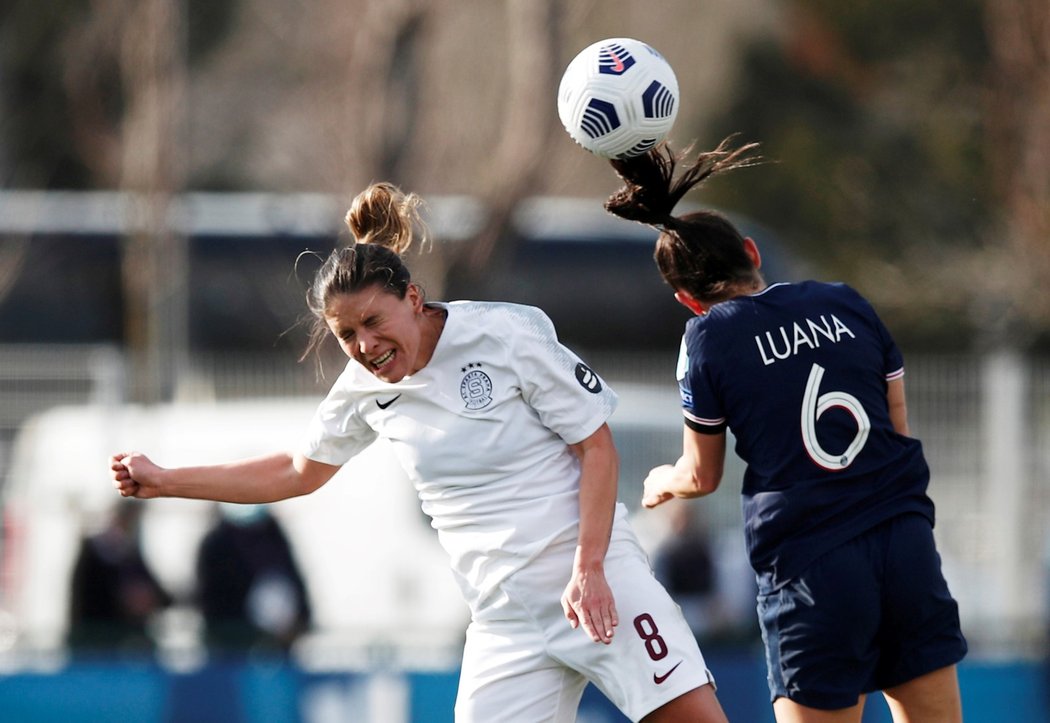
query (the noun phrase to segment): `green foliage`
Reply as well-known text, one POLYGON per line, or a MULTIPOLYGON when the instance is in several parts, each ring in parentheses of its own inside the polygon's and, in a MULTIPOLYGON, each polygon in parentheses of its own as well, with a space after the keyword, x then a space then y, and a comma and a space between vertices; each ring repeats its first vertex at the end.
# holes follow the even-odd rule
POLYGON ((794 4, 804 12, 812 13, 832 24, 843 43, 857 60, 864 63, 880 63, 891 57, 902 57, 923 49, 935 48, 937 52, 952 55, 970 55, 978 65, 985 62, 987 52, 982 24, 982 0, 952 0, 948 3, 938 0, 819 0, 795 0, 794 4))
MULTIPOLYGON (((3 110, 0 123, 9 174, 0 180, 1 186, 61 189, 85 189, 99 186, 99 179, 94 177, 83 146, 103 143, 104 131, 118 133, 125 110, 119 59, 120 40, 115 29, 92 22, 98 8, 86 0, 4 0, 0 7, 0 106, 3 110)), ((192 67, 220 44, 232 26, 236 0, 188 0, 185 4, 187 61, 192 67)))
MULTIPOLYGON (((782 44, 764 42, 748 50, 737 96, 716 125, 717 137, 738 131, 742 141, 759 141, 770 164, 741 173, 734 181, 712 184, 710 200, 718 205, 738 209, 779 230, 792 248, 811 260, 820 274, 852 283, 866 293, 878 295, 882 277, 871 269, 912 263, 916 258, 935 258, 938 253, 978 247, 992 215, 981 106, 988 59, 980 25, 980 8, 976 0, 954 3, 947 13, 939 2, 799 0, 797 21, 782 44)), ((956 313, 942 314, 958 320, 955 329, 939 324, 952 337, 967 323, 956 313)), ((916 338, 931 339, 927 325, 916 319, 916 338)), ((887 303, 906 305, 916 299, 895 298, 887 303)), ((921 277, 921 268, 904 272, 921 277)))
POLYGON ((0 181, 4 187, 82 187, 88 180, 87 169, 74 150, 69 120, 70 112, 61 81, 64 76, 63 41, 77 24, 83 22, 89 9, 86 0, 8 0, 2 4, 0 19, 0 71, 2 75, 0 107, 4 109, 0 122, 11 173, 0 181))

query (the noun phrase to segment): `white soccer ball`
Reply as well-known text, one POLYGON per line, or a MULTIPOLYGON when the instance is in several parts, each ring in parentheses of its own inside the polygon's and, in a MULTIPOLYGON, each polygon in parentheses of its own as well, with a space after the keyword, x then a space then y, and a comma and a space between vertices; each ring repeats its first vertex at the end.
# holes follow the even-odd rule
POLYGON ((597 42, 582 50, 568 65, 561 79, 558 94, 558 111, 561 122, 571 137, 583 148, 603 158, 620 159, 641 155, 667 137, 678 113, 679 91, 677 80, 672 67, 658 52, 644 42, 628 38, 613 38, 597 42))

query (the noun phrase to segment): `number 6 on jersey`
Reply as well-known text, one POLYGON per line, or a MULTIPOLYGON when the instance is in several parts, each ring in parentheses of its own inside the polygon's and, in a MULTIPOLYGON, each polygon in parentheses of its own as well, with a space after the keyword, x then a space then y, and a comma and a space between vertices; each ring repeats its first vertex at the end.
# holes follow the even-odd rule
POLYGON ((801 426, 803 442, 809 456, 819 466, 830 471, 841 471, 849 466, 866 443, 871 427, 870 421, 866 412, 857 398, 845 392, 828 392, 818 396, 825 369, 818 364, 814 364, 811 369, 804 395, 801 413, 801 426), (836 407, 844 409, 854 418, 858 427, 856 435, 845 451, 838 456, 828 452, 821 447, 816 432, 816 423, 825 412, 836 407))

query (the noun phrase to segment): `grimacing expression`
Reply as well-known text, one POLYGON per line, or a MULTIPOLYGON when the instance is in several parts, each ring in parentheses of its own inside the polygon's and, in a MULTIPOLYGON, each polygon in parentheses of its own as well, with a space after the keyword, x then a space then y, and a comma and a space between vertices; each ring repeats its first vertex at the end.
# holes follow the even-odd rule
POLYGON ((420 355, 422 336, 418 319, 423 300, 417 286, 411 285, 403 299, 379 285, 373 285, 351 293, 339 294, 331 299, 325 311, 325 321, 346 355, 354 359, 382 381, 394 383, 419 370, 422 365, 417 366, 420 355))

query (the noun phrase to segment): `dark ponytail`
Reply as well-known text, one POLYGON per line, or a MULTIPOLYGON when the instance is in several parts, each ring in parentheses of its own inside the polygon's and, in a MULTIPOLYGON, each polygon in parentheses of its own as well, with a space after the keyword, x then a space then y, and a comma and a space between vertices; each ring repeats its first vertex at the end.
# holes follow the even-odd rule
POLYGON ((676 290, 684 290, 699 301, 708 304, 723 300, 731 288, 741 282, 756 279, 757 272, 744 250, 743 237, 728 219, 715 211, 703 210, 676 217, 672 212, 685 194, 714 175, 730 170, 759 164, 763 159, 750 153, 759 146, 754 142, 733 148, 731 137, 725 139, 712 151, 702 152, 675 177, 680 162, 690 151, 676 155, 666 143, 660 144, 643 156, 609 162, 625 185, 606 200, 605 209, 614 215, 656 227, 662 230, 654 251, 654 258, 666 282, 676 290))
POLYGON ((723 140, 715 150, 698 153, 695 161, 686 167, 679 177, 675 179, 675 172, 680 160, 691 152, 691 148, 680 154, 675 154, 667 143, 661 143, 646 154, 632 158, 611 160, 610 164, 626 184, 609 198, 605 204, 605 209, 614 215, 652 225, 661 226, 673 213, 674 208, 686 193, 712 176, 733 169, 757 165, 763 161, 760 157, 747 155, 758 147, 758 143, 750 143, 731 149, 732 136, 723 140))

